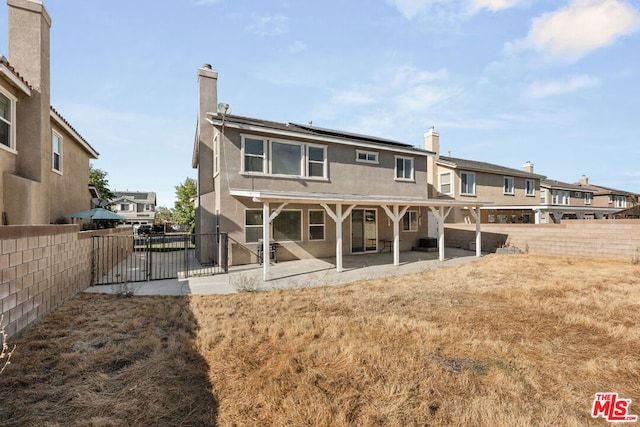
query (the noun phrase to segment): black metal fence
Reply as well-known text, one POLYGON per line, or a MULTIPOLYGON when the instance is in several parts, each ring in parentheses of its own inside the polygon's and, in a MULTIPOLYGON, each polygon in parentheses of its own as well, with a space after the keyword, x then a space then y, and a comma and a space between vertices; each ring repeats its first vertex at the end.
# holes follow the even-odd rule
POLYGON ((101 285, 178 278, 219 274, 228 272, 228 243, 226 233, 217 234, 176 234, 137 236, 92 236, 92 285, 101 285))

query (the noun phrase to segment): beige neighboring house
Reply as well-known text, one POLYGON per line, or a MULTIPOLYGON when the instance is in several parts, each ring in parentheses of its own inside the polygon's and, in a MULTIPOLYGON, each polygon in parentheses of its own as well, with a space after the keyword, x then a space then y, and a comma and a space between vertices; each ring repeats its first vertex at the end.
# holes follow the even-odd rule
MULTIPOLYGON (((228 105, 217 103, 217 73, 208 64, 198 69, 198 119, 192 166, 198 169, 198 191, 196 203, 196 234, 228 232, 230 266, 256 262, 255 255, 264 242, 278 242, 277 259, 284 260, 335 256, 337 270, 342 271, 342 254, 358 254, 386 251, 392 252, 393 264, 399 264, 399 253, 419 246, 421 238, 426 238, 428 233, 427 215, 430 211, 443 220, 451 208, 464 203, 453 200, 431 200, 428 195, 428 161, 435 153, 408 144, 381 138, 327 129, 307 124, 282 123, 228 114, 228 105)), ((196 242, 200 262, 218 262, 216 248, 206 249, 202 242, 196 242)), ((438 237, 444 246, 444 226, 440 226, 438 237)), ((477 207, 483 204, 479 199, 466 204, 477 207)), ((264 265, 264 278, 268 277, 269 262, 264 265)))
POLYGON ((115 212, 125 217, 124 224, 131 225, 154 224, 155 220, 156 196, 156 192, 124 192, 114 191, 115 198, 111 202, 115 212))
POLYGON ((583 175, 578 182, 574 184, 582 188, 594 191, 593 196, 593 206, 601 208, 610 208, 617 209, 616 213, 634 207, 638 204, 638 195, 634 193, 630 192, 592 184, 590 184, 587 176, 583 175))
POLYGON ((613 214, 624 209, 623 207, 607 206, 602 206, 601 202, 596 202, 596 197, 597 190, 588 186, 567 183, 555 180, 546 179, 542 182, 540 204, 538 211, 541 219, 540 223, 560 223, 562 219, 596 219, 611 218, 613 214))
POLYGON ((58 222, 66 222, 65 215, 91 208, 91 194, 89 188, 89 160, 98 158, 98 153, 91 146, 50 104, 50 62, 49 55, 51 19, 43 4, 33 0, 8 0, 8 59, 0 57, 0 207, 3 225, 30 224, 48 224, 58 222))
MULTIPOLYGON (((431 197, 439 199, 453 199, 471 204, 478 200, 490 201, 491 203, 480 210, 481 223, 536 223, 535 210, 539 203, 540 183, 545 177, 534 172, 534 165, 527 161, 521 169, 510 168, 490 163, 439 155, 439 134, 432 128, 425 136, 425 148, 435 153, 430 175, 431 197)), ((474 221, 473 213, 464 205, 453 210, 446 221, 453 223, 469 223, 474 221)))

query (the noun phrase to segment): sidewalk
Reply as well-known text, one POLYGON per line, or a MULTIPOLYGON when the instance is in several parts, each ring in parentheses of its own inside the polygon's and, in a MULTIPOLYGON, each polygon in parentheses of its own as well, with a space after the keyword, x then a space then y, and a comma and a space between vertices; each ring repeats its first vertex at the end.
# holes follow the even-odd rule
POLYGON ((452 248, 446 248, 446 261, 438 261, 438 252, 402 252, 400 256, 401 262, 399 266, 393 266, 393 253, 381 253, 344 256, 343 261, 343 273, 337 273, 335 269, 335 258, 295 260, 272 264, 270 270, 270 281, 262 281, 263 267, 256 264, 230 267, 228 273, 209 276, 130 283, 123 285, 105 285, 88 287, 84 292, 103 293, 116 293, 122 290, 122 286, 136 295, 175 295, 198 294, 227 294, 246 291, 259 291, 295 289, 318 286, 327 286, 419 272, 458 264, 476 260, 475 252, 452 248))

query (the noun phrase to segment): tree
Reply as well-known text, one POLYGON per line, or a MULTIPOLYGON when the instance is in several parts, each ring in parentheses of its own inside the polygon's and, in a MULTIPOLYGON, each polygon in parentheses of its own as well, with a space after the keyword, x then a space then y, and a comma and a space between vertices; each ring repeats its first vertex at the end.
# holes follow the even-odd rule
POLYGON ((109 185, 107 178, 107 172, 98 168, 94 168, 93 165, 90 165, 89 170, 89 183, 95 186, 98 191, 100 198, 106 200, 110 202, 115 198, 115 194, 110 190, 109 185))
POLYGON ((188 227, 189 230, 193 230, 195 226, 195 218, 194 199, 197 194, 197 182, 192 178, 186 178, 184 182, 175 187, 177 199, 174 206, 174 219, 179 224, 188 227))
POLYGON ((168 208, 164 206, 157 206, 155 212, 155 222, 160 224, 169 223, 175 222, 174 215, 175 217, 173 210, 168 208))

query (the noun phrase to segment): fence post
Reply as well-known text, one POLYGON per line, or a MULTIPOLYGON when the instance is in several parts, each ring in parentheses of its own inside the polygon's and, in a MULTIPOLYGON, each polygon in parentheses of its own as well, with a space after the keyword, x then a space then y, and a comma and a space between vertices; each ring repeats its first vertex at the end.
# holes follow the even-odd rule
POLYGON ((146 253, 147 257, 147 281, 150 281, 152 277, 152 251, 151 238, 150 234, 146 236, 147 245, 147 249, 146 253))
POLYGON ((229 264, 228 259, 228 237, 227 233, 222 233, 221 236, 222 252, 222 256, 224 272, 228 274, 228 268, 229 264))

